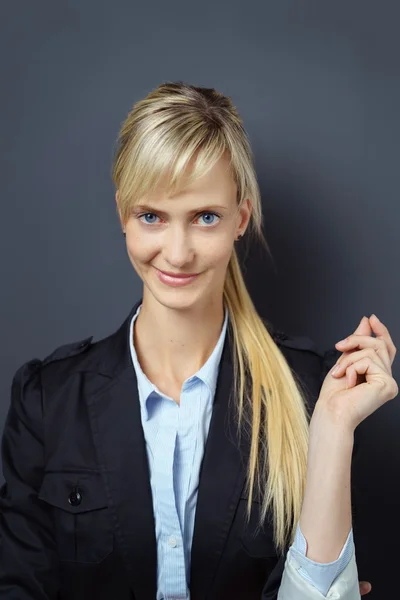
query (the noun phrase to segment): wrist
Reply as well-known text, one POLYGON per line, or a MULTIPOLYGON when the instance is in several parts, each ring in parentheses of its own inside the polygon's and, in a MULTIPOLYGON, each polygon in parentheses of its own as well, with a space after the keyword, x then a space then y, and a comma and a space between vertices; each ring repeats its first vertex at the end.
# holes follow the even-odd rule
POLYGON ((310 423, 310 431, 319 428, 326 430, 331 429, 338 432, 354 441, 354 435, 355 427, 350 418, 349 412, 343 408, 343 403, 340 405, 336 402, 319 398, 315 406, 310 423))

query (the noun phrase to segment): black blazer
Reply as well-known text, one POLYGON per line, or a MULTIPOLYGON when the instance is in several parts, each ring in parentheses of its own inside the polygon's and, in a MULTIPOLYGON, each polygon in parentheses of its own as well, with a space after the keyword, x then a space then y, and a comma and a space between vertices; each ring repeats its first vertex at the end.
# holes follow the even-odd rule
MULTIPOLYGON (((57 349, 43 361, 35 359, 23 365, 13 379, 11 404, 4 429, 2 451, 5 482, 0 495, 0 598, 10 600, 156 600, 156 546, 151 489, 144 436, 141 422, 136 379, 129 348, 129 325, 140 299, 117 332, 92 344, 92 337, 57 349)), ((192 549, 190 579, 191 600, 276 600, 286 557, 276 555, 270 523, 254 536, 260 504, 256 497, 249 527, 245 527, 246 496, 244 492, 245 462, 249 449, 246 439, 237 440, 233 411, 227 406, 233 377, 231 350, 232 338, 228 327, 219 373, 210 428, 201 470, 192 549)), ((308 338, 290 337, 270 327, 270 331, 303 386, 312 412, 326 373, 340 353, 335 350, 321 354, 308 338)))

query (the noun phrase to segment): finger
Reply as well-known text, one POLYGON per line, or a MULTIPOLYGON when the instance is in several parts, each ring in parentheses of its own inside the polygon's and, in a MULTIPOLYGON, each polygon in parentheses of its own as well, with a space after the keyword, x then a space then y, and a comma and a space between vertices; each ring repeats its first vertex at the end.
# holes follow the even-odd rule
POLYGON ((349 366, 362 359, 368 357, 381 367, 381 369, 391 375, 391 370, 389 366, 389 371, 387 366, 373 348, 367 348, 352 353, 343 357, 341 361, 336 363, 336 367, 333 368, 331 372, 333 376, 337 377, 341 377, 346 371, 349 366))
POLYGON ((372 314, 369 321, 375 334, 377 339, 383 339, 387 347, 389 357, 392 364, 396 355, 397 349, 393 342, 388 329, 379 319, 376 315, 372 314))
POLYGON ((361 595, 363 595, 367 594, 371 591, 372 587, 370 583, 371 582, 361 581, 359 582, 360 594, 361 595))
POLYGON ((353 334, 343 341, 337 343, 336 345, 338 349, 348 351, 352 350, 354 351, 358 348, 364 349, 367 348, 372 349, 383 362, 388 373, 391 374, 391 368, 392 362, 389 355, 387 346, 384 340, 372 337, 361 336, 353 334))
POLYGON ((399 391, 397 383, 395 379, 388 375, 386 371, 382 371, 381 367, 367 356, 351 365, 347 368, 346 373, 347 389, 355 386, 357 382, 357 375, 365 375, 366 382, 356 387, 363 387, 365 391, 365 398, 370 396, 375 398, 377 396, 385 402, 396 397, 399 391))
MULTIPOLYGON (((372 331, 368 318, 364 316, 355 330, 353 335, 357 335, 370 336, 372 335, 372 331)), ((345 356, 345 352, 351 352, 352 350, 350 347, 347 351, 347 349, 338 348, 339 350, 343 352, 343 354, 339 357, 338 362, 342 360, 345 356)))
POLYGON ((364 315, 354 332, 354 334, 359 335, 364 335, 371 336, 372 334, 372 330, 371 325, 368 318, 364 315))
POLYGON ((354 388, 357 384, 358 378, 358 372, 354 365, 350 365, 346 370, 345 377, 346 375, 346 389, 354 388))

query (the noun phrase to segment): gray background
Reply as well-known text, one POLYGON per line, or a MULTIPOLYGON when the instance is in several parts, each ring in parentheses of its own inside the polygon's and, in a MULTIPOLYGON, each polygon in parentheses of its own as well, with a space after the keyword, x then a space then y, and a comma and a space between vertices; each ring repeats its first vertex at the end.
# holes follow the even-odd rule
MULTIPOLYGON (((291 2, 245 1, 136 3, 129 0, 3 1, 1 5, 1 178, 0 260, 1 264, 1 427, 8 409, 11 379, 19 364, 33 357, 43 358, 59 345, 94 335, 95 340, 115 331, 141 294, 141 282, 128 260, 116 213, 110 170, 117 130, 131 106, 164 80, 180 80, 211 87, 231 96, 242 116, 253 147, 263 200, 266 237, 274 255, 274 264, 253 247, 246 265, 246 282, 259 312, 285 331, 310 337, 323 349, 355 330, 362 316, 376 313, 389 328, 395 343, 400 347, 399 289, 398 262, 400 90, 399 5, 394 2, 291 2)), ((369 597, 385 600, 398 592, 397 578, 400 527, 398 503, 400 397, 395 398, 358 427, 362 450, 355 469, 358 509, 355 539, 359 576, 374 585, 369 597)), ((395 380, 400 381, 398 358, 393 367, 395 380)))

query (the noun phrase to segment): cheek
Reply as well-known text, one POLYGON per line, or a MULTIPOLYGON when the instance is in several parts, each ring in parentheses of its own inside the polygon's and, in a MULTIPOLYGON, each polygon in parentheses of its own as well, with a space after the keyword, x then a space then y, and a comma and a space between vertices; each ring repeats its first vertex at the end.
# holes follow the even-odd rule
POLYGON ((126 244, 127 252, 130 261, 133 267, 140 277, 145 263, 151 261, 151 255, 147 247, 137 238, 130 237, 126 244))
POLYGON ((144 262, 150 258, 153 254, 157 252, 156 245, 150 240, 144 236, 132 235, 127 238, 127 250, 129 255, 132 259, 137 261, 144 262))
POLYGON ((210 267, 221 268, 225 268, 228 264, 232 254, 233 248, 231 242, 227 241, 228 242, 222 243, 209 244, 206 249, 202 254, 202 261, 210 267))

